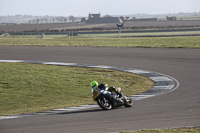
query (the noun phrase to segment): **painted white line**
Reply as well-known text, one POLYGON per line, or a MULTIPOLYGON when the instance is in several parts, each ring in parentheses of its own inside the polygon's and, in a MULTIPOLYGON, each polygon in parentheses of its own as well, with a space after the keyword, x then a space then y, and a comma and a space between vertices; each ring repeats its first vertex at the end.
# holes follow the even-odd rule
POLYGON ((95 106, 89 107, 90 106, 83 107, 85 106, 82 107, 78 106, 76 107, 72 107, 59 109, 54 109, 50 111, 74 111, 79 110, 86 109, 94 107, 95 106))
POLYGON ((73 66, 78 64, 74 63, 65 63, 51 62, 45 62, 41 64, 50 65, 58 65, 69 66, 73 66))
POLYGON ((64 108, 58 109, 54 109, 50 111, 71 111, 80 110, 92 108, 96 107, 100 107, 97 105, 79 105, 81 106, 73 107, 64 108))
POLYGON ((144 95, 140 94, 142 95, 134 95, 130 97, 151 97, 156 95, 144 95))
POLYGON ((163 76, 160 76, 156 77, 148 77, 154 81, 158 82, 161 81, 173 81, 173 80, 167 77, 163 76))
POLYGON ((97 105, 81 105, 77 107, 84 108, 89 108, 100 107, 97 105))
POLYGON ((137 74, 150 73, 152 72, 141 70, 125 70, 128 72, 137 74))
POLYGON ((115 67, 105 66, 101 65, 99 66, 89 66, 87 67, 95 68, 99 68, 108 69, 113 68, 115 67))
POLYGON ((67 109, 63 108, 64 109, 54 109, 50 111, 69 111, 76 110, 78 109, 66 108, 67 109))
POLYGON ((166 90, 170 90, 175 87, 173 86, 175 85, 171 85, 167 86, 155 86, 150 90, 164 90, 162 89, 166 90))
POLYGON ((13 63, 11 62, 16 63, 14 62, 18 63, 25 62, 22 60, 0 60, 0 62, 8 62, 13 63))
POLYGON ((141 100, 146 98, 148 97, 132 97, 131 96, 132 100, 138 101, 136 100, 141 100))
POLYGON ((23 117, 21 116, 0 116, 0 120, 7 119, 11 119, 23 117))
POLYGON ((134 100, 140 100, 148 98, 155 96, 156 95, 144 95, 140 94, 142 95, 137 95, 129 96, 134 100))

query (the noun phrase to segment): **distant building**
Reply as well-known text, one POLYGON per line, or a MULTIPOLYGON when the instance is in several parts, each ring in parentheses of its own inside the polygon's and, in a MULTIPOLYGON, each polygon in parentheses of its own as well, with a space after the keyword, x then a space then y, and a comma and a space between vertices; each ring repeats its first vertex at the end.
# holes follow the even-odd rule
POLYGON ((85 22, 88 23, 121 23, 122 21, 120 18, 116 17, 112 17, 108 18, 90 18, 85 22))
POLYGON ((81 22, 92 23, 122 23, 126 21, 139 22, 137 21, 141 22, 154 21, 158 21, 158 19, 156 18, 140 18, 138 19, 134 17, 131 19, 128 17, 123 16, 119 17, 115 17, 108 15, 106 15, 103 17, 102 18, 100 13, 98 14, 91 14, 89 13, 88 17, 85 17, 81 19, 81 22))
POLYGON ((90 12, 88 17, 89 19, 93 19, 96 18, 94 19, 100 18, 101 14, 100 16, 100 12, 99 14, 90 14, 90 12))
POLYGON ((120 23, 124 21, 122 19, 118 17, 113 17, 108 15, 104 17, 103 16, 102 18, 100 13, 98 14, 91 14, 89 13, 88 17, 83 18, 82 17, 81 22, 92 23, 120 23))
POLYGON ((174 16, 170 17, 166 16, 166 19, 169 21, 174 21, 178 19, 174 16))
POLYGON ((87 17, 83 17, 82 19, 81 17, 81 22, 87 22, 88 18, 87 17))

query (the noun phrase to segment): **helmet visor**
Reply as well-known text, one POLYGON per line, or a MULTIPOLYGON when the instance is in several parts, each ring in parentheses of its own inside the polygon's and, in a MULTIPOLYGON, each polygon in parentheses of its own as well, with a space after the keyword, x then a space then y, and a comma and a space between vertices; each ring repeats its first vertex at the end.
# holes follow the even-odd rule
POLYGON ((94 91, 97 87, 95 84, 92 88, 92 94, 94 91))

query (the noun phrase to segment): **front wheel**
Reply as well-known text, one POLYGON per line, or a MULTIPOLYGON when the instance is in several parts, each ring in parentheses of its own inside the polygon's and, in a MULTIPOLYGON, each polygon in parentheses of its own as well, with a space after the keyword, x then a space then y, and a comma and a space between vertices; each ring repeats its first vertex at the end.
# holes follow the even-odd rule
POLYGON ((124 106, 127 107, 131 107, 133 104, 133 100, 131 98, 127 97, 126 98, 124 101, 124 106))
POLYGON ((105 97, 101 96, 97 99, 98 106, 99 105, 102 109, 106 110, 108 110, 112 109, 112 105, 111 104, 105 97))

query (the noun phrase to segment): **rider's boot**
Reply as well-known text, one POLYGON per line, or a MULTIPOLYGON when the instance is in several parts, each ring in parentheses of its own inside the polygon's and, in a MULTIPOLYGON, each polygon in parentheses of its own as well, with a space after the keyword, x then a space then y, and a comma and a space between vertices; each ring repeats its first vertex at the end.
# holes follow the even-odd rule
POLYGON ((117 91, 118 92, 116 92, 119 98, 122 98, 122 93, 117 91))
POLYGON ((124 103, 122 99, 118 97, 117 99, 116 97, 116 101, 122 103, 124 103))

